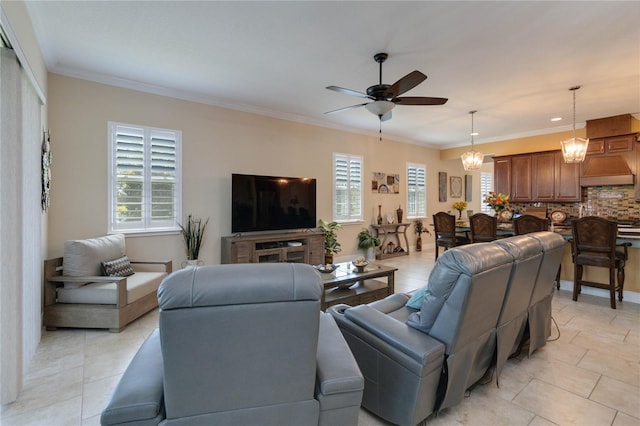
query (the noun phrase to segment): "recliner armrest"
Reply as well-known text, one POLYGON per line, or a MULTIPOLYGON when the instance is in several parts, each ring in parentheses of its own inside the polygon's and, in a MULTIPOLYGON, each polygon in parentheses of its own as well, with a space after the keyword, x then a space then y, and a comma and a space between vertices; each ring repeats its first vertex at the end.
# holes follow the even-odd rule
POLYGON ((364 386, 364 380, 356 361, 351 352, 332 316, 326 313, 320 312, 320 320, 317 353, 317 378, 320 391, 324 394, 332 394, 344 392, 362 391, 364 386))
POLYGON ((101 425, 136 424, 150 425, 159 423, 164 419, 163 386, 163 364, 159 331, 157 328, 147 339, 140 348, 125 371, 101 415, 101 425))
POLYGON ((347 319, 423 365, 426 365, 444 358, 445 348, 443 343, 422 332, 379 311, 366 305, 360 305, 345 310, 344 316, 347 319))

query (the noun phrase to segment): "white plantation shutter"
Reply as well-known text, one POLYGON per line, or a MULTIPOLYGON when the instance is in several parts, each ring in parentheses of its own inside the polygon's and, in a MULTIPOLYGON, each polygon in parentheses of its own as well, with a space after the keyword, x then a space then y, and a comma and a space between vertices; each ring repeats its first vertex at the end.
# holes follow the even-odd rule
POLYGON ((484 198, 489 192, 493 190, 493 175, 490 173, 481 172, 481 176, 480 185, 481 199, 480 197, 481 203, 481 212, 488 214, 491 212, 491 208, 487 204, 483 202, 484 198))
POLYGON ((110 213, 109 232, 145 232, 162 231, 179 229, 177 224, 181 216, 181 179, 180 152, 181 132, 115 123, 109 123, 110 143, 110 168, 109 209, 110 213))
POLYGON ((363 220, 362 201, 362 157, 353 155, 334 153, 333 159, 334 165, 334 203, 333 220, 340 222, 359 221, 363 220))
POLYGON ((415 164, 407 163, 407 218, 417 218, 426 217, 426 166, 421 164, 415 164))

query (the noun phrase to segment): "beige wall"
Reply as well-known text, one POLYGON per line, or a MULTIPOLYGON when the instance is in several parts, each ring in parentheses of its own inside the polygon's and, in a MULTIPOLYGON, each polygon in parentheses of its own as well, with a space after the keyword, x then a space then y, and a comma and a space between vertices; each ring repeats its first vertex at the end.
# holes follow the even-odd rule
MULTIPOLYGON (((211 218, 201 256, 206 264, 220 263, 220 237, 230 235, 230 177, 232 172, 313 177, 318 179, 318 218, 331 219, 332 187, 332 152, 338 152, 363 155, 366 183, 374 171, 401 174, 401 195, 374 194, 364 190, 365 223, 346 226, 338 232, 345 258, 359 255, 355 237, 362 227, 372 223, 377 215, 377 204, 383 204, 383 213, 394 211, 400 204, 406 210, 406 162, 422 163, 427 166, 429 216, 439 210, 450 210, 452 201, 438 204, 438 171, 445 171, 450 175, 464 176, 460 161, 440 161, 438 151, 414 145, 368 136, 267 117, 109 86, 49 73, 49 118, 54 159, 47 253, 49 257, 61 255, 64 240, 93 237, 105 234, 107 227, 107 122, 112 121, 182 130, 183 148, 183 213, 211 218)), ((172 259, 179 266, 185 258, 181 237, 177 235, 126 238, 130 257, 140 259, 172 259)), ((479 192, 479 172, 474 179, 475 193, 479 192)), ((479 209, 479 197, 469 207, 479 209)), ((378 125, 372 116, 372 129, 378 125)))

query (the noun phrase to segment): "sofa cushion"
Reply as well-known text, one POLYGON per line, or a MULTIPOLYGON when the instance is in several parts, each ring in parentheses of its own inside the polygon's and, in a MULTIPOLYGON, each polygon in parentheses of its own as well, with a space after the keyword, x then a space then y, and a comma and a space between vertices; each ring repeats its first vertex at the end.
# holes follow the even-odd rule
MULTIPOLYGON (((58 303, 64 303, 89 304, 117 304, 117 285, 114 283, 90 283, 78 288, 71 289, 67 288, 58 288, 58 303)), ((127 304, 134 302, 150 293, 155 293, 164 277, 168 274, 164 272, 138 272, 133 275, 127 277, 127 304)))
MULTIPOLYGON (((116 234, 92 239, 74 240, 69 240, 64 242, 63 267, 63 275, 68 276, 98 276, 102 275, 102 262, 119 258, 125 255, 125 238, 123 234, 116 234)), ((84 283, 65 283, 65 288, 81 287, 84 283)))
POLYGON ((417 310, 421 309, 424 297, 427 292, 429 286, 425 286, 415 291, 409 300, 407 301, 406 306, 417 310))
POLYGON ((126 255, 121 257, 110 261, 102 262, 102 267, 104 275, 109 276, 124 277, 129 276, 135 274, 130 261, 126 255))

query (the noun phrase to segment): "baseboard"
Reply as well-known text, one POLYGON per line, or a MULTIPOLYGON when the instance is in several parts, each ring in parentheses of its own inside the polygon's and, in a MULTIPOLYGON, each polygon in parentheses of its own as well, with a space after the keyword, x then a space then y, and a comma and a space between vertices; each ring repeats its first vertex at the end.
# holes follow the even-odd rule
MULTIPOLYGON (((591 295, 598 297, 609 299, 610 295, 608 290, 585 286, 582 286, 581 293, 591 295)), ((640 304, 640 293, 634 292, 628 290, 624 290, 624 300, 633 303, 640 304)), ((561 280, 560 283, 560 289, 569 291, 573 293, 573 281, 561 280)))

